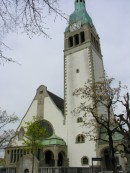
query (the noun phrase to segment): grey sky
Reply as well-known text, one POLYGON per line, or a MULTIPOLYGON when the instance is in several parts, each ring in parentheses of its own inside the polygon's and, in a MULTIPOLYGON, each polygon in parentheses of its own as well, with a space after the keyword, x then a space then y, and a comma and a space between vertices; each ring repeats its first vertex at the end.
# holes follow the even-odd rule
MULTIPOLYGON (((46 21, 46 25, 49 29, 47 31, 53 39, 47 39, 42 36, 36 36, 30 39, 25 34, 21 34, 11 33, 6 36, 6 43, 13 49, 6 52, 9 57, 14 57, 15 60, 22 64, 21 66, 14 64, 8 63, 3 66, 0 66, 0 79, 1 83, 0 88, 0 106, 3 110, 6 109, 10 113, 14 112, 21 118, 23 117, 29 106, 35 94, 36 90, 38 86, 43 84, 47 86, 50 91, 62 97, 63 97, 63 65, 64 33, 65 27, 67 26, 67 22, 63 19, 59 18, 58 17, 54 23, 54 16, 49 16, 46 21)), ((128 86, 130 92, 130 79, 129 75, 130 71, 130 0, 86 0, 86 7, 88 12, 92 18, 95 26, 100 38, 101 46, 103 57, 105 69, 108 75, 115 78, 128 86)), ((60 0, 60 7, 65 13, 70 14, 74 11, 74 0, 60 0)))

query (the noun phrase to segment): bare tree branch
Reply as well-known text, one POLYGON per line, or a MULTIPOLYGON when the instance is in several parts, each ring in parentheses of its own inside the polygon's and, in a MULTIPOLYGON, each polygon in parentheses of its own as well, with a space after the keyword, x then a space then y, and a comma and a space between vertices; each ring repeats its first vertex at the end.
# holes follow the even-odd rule
POLYGON ((14 130, 8 128, 8 125, 14 123, 18 121, 18 117, 14 114, 10 115, 8 115, 6 111, 2 111, 0 108, 0 148, 6 147, 4 146, 9 142, 10 138, 14 135, 14 130))
MULTIPOLYGON (((114 136, 118 131, 120 127, 120 123, 118 124, 114 118, 114 110, 118 101, 120 99, 121 85, 120 81, 117 87, 112 87, 112 83, 114 79, 112 78, 110 79, 106 78, 102 80, 97 82, 92 81, 88 81, 83 87, 75 90, 73 94, 75 96, 79 96, 85 102, 80 103, 80 105, 76 108, 74 110, 75 115, 79 115, 83 117, 84 118, 83 125, 88 127, 92 129, 88 132, 85 134, 90 137, 90 139, 94 140, 95 141, 103 141, 107 143, 109 147, 110 152, 110 156, 113 166, 113 171, 115 172, 117 171, 116 164, 115 154, 114 141, 114 136), (99 132, 96 131, 97 127, 100 128, 99 132), (89 115, 89 114, 93 116, 90 120, 89 115)), ((122 120, 125 124, 127 120, 123 118, 122 120)), ((126 101, 126 96, 125 99, 126 101)))
POLYGON ((65 14, 60 9, 58 4, 58 0, 0 0, 0 63, 9 62, 17 63, 16 61, 11 58, 6 57, 3 52, 3 47, 6 48, 6 47, 3 41, 4 37, 4 36, 10 32, 18 30, 19 31, 24 32, 30 37, 37 35, 43 34, 45 37, 50 38, 47 27, 46 26, 46 18, 50 15, 54 16, 54 21, 59 16, 64 19, 67 20, 67 18, 65 14))

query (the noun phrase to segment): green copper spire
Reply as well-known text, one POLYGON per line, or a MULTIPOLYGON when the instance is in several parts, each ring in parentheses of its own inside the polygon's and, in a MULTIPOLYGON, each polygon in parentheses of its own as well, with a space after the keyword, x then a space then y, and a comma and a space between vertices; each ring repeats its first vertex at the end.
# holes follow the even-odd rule
MULTIPOLYGON (((69 20, 69 26, 76 22, 80 21, 82 23, 80 24, 84 24, 87 23, 85 24, 90 23, 88 24, 93 25, 92 19, 91 18, 87 12, 86 9, 85 0, 75 0, 75 8, 74 12, 70 15, 69 20)), ((69 27, 68 28, 67 26, 66 31, 69 31, 69 27)))

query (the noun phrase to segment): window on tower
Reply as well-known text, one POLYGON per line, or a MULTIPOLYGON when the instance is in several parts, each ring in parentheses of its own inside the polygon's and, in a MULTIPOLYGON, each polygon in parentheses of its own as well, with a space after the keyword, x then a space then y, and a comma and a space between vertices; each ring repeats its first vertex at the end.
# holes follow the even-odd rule
POLYGON ((77 119, 77 123, 83 122, 83 121, 82 117, 78 117, 77 119))
POLYGON ((76 69, 76 73, 79 73, 79 69, 76 69))
POLYGON ((91 41, 93 45, 96 49, 96 50, 100 52, 100 49, 99 42, 91 32, 91 41))
POLYGON ((86 33, 82 32, 80 34, 81 43, 83 43, 85 40, 85 34, 86 33))
POLYGON ((74 39, 75 45, 78 45, 79 43, 79 35, 77 33, 75 36, 74 34, 74 39))
POLYGON ((97 40, 96 42, 96 46, 98 51, 100 51, 99 44, 97 40))
MULTIPOLYGON (((74 35, 75 36, 70 36, 68 39, 68 47, 71 48, 71 47, 79 45, 85 42, 85 32, 83 31, 79 33, 74 35)), ((92 39, 94 39, 93 35, 92 38, 92 39)), ((92 41, 93 45, 94 43, 93 44, 94 40, 92 41)))
POLYGON ((76 138, 76 143, 85 143, 85 136, 81 134, 79 134, 76 138))
POLYGON ((73 45, 73 37, 69 37, 69 41, 68 39, 69 43, 69 47, 72 47, 73 45))

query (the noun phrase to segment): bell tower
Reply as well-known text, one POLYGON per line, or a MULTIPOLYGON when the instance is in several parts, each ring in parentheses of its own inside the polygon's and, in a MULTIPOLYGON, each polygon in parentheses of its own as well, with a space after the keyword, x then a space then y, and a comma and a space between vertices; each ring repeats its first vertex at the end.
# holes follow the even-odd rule
POLYGON ((68 148, 68 153, 70 166, 78 165, 76 166, 82 166, 81 159, 84 157, 85 151, 88 158, 96 157, 95 144, 90 141, 85 140, 81 140, 82 142, 77 141, 78 136, 82 134, 83 129, 71 112, 80 104, 81 100, 79 97, 73 96, 74 90, 80 87, 83 87, 85 83, 89 80, 97 81, 101 80, 104 76, 104 70, 102 57, 100 45, 100 39, 93 24, 93 22, 91 18, 86 10, 85 0, 75 0, 75 8, 74 12, 70 15, 69 20, 69 24, 65 30, 64 41, 64 88, 65 110, 65 114, 68 132, 68 142, 67 140, 68 148), (87 152, 87 144, 91 145, 91 152, 89 148, 87 152))

